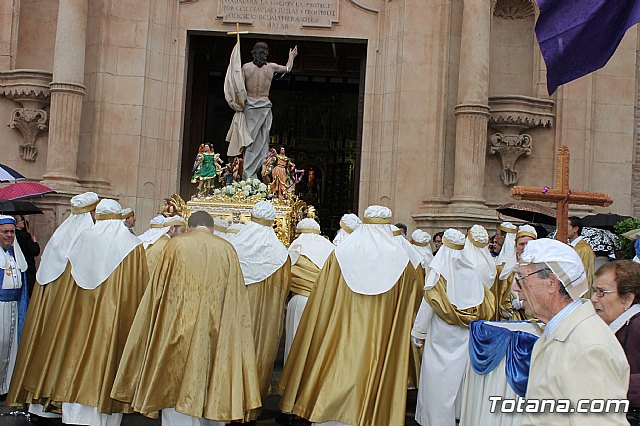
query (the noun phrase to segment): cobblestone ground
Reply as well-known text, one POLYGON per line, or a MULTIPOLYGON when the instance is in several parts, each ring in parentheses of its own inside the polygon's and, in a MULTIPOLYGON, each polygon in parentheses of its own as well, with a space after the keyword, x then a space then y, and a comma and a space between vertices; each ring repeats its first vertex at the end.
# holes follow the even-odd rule
MULTIPOLYGON (((4 406, 4 402, 0 402, 0 426, 29 426, 30 424, 43 426, 56 425, 62 425, 61 420, 49 420, 42 422, 35 421, 31 422, 25 415, 15 415, 9 414, 15 411, 4 406)), ((256 425, 277 425, 276 418, 278 411, 279 396, 272 396, 267 399, 261 416, 256 425)), ((159 419, 155 420, 146 418, 140 415, 125 415, 122 422, 122 426, 160 426, 161 422, 159 419)), ((417 425, 414 419, 415 402, 417 391, 409 391, 407 401, 407 410, 406 425, 417 425)), ((294 426, 301 426, 310 424, 301 420, 297 420, 294 426)))
MULTIPOLYGON (((61 420, 49 420, 37 422, 37 419, 31 421, 23 414, 18 414, 12 409, 7 408, 4 404, 4 401, 0 401, 0 426, 29 426, 30 424, 43 426, 56 425, 62 425, 61 420)), ((265 401, 261 416, 256 423, 258 425, 277 425, 276 417, 279 413, 278 405, 280 397, 276 395, 272 395, 265 401)), ((121 426, 160 426, 162 422, 158 419, 150 419, 140 415, 133 414, 124 416, 121 426)), ((414 419, 417 391, 412 389, 407 396, 407 413, 405 425, 410 426, 419 425, 414 419)), ((273 385, 275 386, 279 379, 283 364, 284 340, 283 338, 280 345, 280 350, 277 358, 273 376, 273 385)), ((295 422, 295 426, 300 426, 309 425, 309 423, 299 419, 295 422)))

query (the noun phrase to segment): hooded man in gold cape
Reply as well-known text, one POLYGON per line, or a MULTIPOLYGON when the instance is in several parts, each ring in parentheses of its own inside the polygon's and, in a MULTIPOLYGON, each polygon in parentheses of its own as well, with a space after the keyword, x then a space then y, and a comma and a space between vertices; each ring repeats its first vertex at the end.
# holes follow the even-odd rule
POLYGON ((31 396, 24 388, 24 378, 26 373, 39 368, 31 364, 35 355, 34 348, 39 341, 41 333, 48 333, 48 314, 52 309, 56 311, 60 308, 51 301, 55 299, 56 292, 62 287, 75 285, 71 277, 71 269, 68 265, 68 252, 72 244, 81 232, 94 226, 94 213, 99 200, 98 195, 92 192, 88 192, 72 197, 70 201, 71 207, 71 213, 56 230, 48 242, 44 250, 36 276, 37 284, 34 288, 22 335, 16 364, 6 404, 11 407, 24 408, 25 404, 29 404, 29 413, 44 417, 60 417, 55 413, 45 412, 45 407, 37 401, 32 401, 31 396))
POLYGON ((503 222, 497 227, 496 240, 502 239, 502 246, 498 255, 495 260, 497 271, 491 290, 496 299, 496 308, 493 320, 500 321, 511 321, 523 319, 518 311, 514 306, 520 307, 516 294, 512 292, 512 287, 515 277, 517 264, 516 243, 517 227, 509 222, 503 222))
POLYGON ((126 344, 111 395, 115 399, 131 403, 134 409, 149 417, 157 417, 157 411, 162 410, 163 424, 196 424, 191 420, 208 419, 207 425, 222 424, 226 421, 243 420, 251 410, 261 406, 250 312, 247 294, 237 256, 231 244, 213 234, 213 220, 207 212, 195 212, 189 219, 189 233, 173 238, 167 243, 142 300, 126 344))
POLYGON ((404 425, 409 355, 409 334, 413 313, 413 306, 419 290, 418 275, 404 247, 391 235, 391 210, 381 206, 372 206, 366 209, 363 224, 341 243, 328 258, 312 291, 303 315, 278 387, 282 396, 280 407, 283 412, 295 414, 312 422, 366 426, 404 425))
POLYGON ((23 379, 23 388, 30 393, 33 401, 49 401, 57 406, 61 406, 63 423, 85 425, 119 425, 123 414, 132 412, 130 405, 111 399, 110 395, 117 368, 129 330, 148 280, 148 269, 141 241, 129 232, 121 220, 121 205, 114 200, 102 199, 96 207, 96 225, 82 232, 69 249, 68 256, 73 284, 60 286, 52 302, 56 308, 49 312, 46 329, 31 352, 32 362, 23 379))
MULTIPOLYGON (((266 201, 260 201, 253 207, 250 221, 230 240, 238 255, 246 287, 252 320, 261 396, 263 400, 269 395, 273 369, 283 328, 285 303, 289 292, 291 280, 291 264, 287 249, 278 239, 273 228, 276 212, 274 206, 266 201)), ((259 414, 256 410, 251 416, 252 420, 259 414)))
POLYGON ((178 216, 164 218, 162 223, 164 229, 168 230, 153 244, 146 248, 146 254, 150 276, 152 274, 167 244, 172 237, 183 234, 187 222, 182 217, 178 216))

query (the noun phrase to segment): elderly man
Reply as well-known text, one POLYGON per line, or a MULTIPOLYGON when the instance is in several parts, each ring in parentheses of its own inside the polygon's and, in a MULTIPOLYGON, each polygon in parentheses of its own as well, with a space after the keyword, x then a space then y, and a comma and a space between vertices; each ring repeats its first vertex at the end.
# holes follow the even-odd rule
POLYGON ((285 366, 278 389, 282 396, 280 407, 284 412, 291 412, 312 422, 329 422, 333 425, 361 425, 382 426, 404 424, 406 398, 409 337, 407 331, 412 321, 412 310, 406 308, 413 305, 419 290, 418 275, 405 250, 398 240, 392 236, 390 227, 391 211, 383 206, 370 206, 364 212, 364 223, 336 248, 327 261, 318 278, 319 285, 312 292, 290 352, 290 361, 285 366))
POLYGON ((628 425, 624 412, 577 413, 577 409, 584 408, 577 402, 584 401, 626 399, 630 372, 624 351, 609 328, 597 315, 591 302, 580 297, 588 291, 588 283, 581 259, 572 248, 556 240, 541 239, 529 242, 525 248, 518 267, 514 291, 518 293, 527 315, 538 319, 546 324, 543 334, 535 344, 532 352, 528 384, 525 399, 530 400, 568 400, 572 408, 564 412, 526 413, 522 426, 542 425, 546 426, 575 425, 585 426, 628 425))
POLYGON ((18 350, 18 343, 27 311, 28 301, 26 274, 27 264, 19 246, 15 242, 16 221, 13 217, 0 215, 0 245, 2 249, 0 255, 0 385, 0 394, 6 394, 9 388, 18 350))

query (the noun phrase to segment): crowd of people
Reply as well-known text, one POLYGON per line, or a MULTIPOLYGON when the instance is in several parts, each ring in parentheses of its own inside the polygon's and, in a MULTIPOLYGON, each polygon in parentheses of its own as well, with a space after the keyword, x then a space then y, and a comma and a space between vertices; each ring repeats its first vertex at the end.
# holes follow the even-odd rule
POLYGON ((60 417, 65 424, 118 426, 124 414, 137 412, 149 417, 161 417, 163 425, 221 425, 231 422, 255 422, 268 395, 280 394, 281 424, 294 424, 297 418, 321 425, 403 425, 406 414, 407 389, 418 388, 415 418, 420 425, 452 426, 461 415, 460 400, 469 360, 469 326, 475 321, 532 321, 544 328, 531 353, 522 357, 530 363, 525 399, 629 400, 628 412, 582 413, 524 413, 523 425, 640 425, 640 264, 630 261, 613 261, 594 271, 593 255, 580 238, 581 225, 572 218, 568 243, 538 237, 535 227, 502 222, 493 237, 479 224, 464 231, 449 229, 431 236, 420 228, 409 234, 405 224, 392 225, 392 212, 384 206, 368 206, 362 217, 346 213, 340 221, 340 229, 331 241, 323 235, 317 221, 307 217, 296 225, 297 238, 286 248, 273 230, 277 212, 269 201, 257 202, 246 225, 232 224, 199 210, 188 217, 157 215, 142 235, 134 236, 135 213, 113 200, 86 193, 71 198, 71 215, 60 225, 46 245, 36 274, 32 258, 40 252, 34 235, 18 237, 23 217, 0 216, 0 285, 0 394, 6 394, 6 404, 43 418, 60 417), (284 368, 277 384, 271 381, 282 334, 285 340, 284 368), (30 273, 34 284, 29 302, 30 273))

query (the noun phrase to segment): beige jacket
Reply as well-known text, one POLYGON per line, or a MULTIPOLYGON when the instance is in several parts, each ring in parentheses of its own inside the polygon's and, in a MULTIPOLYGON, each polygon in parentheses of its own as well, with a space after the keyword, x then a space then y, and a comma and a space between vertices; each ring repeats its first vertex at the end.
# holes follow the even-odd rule
MULTIPOLYGON (((533 348, 526 399, 528 404, 535 399, 567 399, 571 401, 571 407, 576 409, 578 401, 582 399, 595 400, 626 399, 630 371, 625 354, 615 336, 605 323, 598 317, 590 301, 582 300, 583 304, 567 316, 552 333, 549 337, 541 336, 533 348)), ((586 426, 628 425, 624 413, 593 414, 563 413, 525 413, 522 426, 548 426, 563 425, 586 426)))

